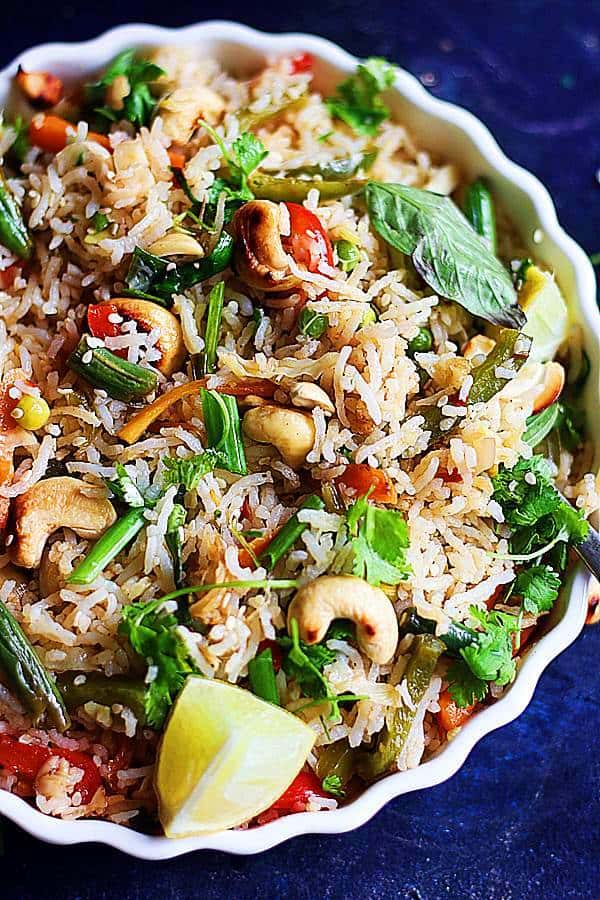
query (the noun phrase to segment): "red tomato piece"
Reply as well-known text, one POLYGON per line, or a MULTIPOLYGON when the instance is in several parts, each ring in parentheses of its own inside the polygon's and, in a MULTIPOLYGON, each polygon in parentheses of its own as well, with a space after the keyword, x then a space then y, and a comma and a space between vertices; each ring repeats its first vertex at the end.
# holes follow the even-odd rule
POLYGON ((333 249, 327 233, 316 215, 300 204, 289 202, 285 204, 288 210, 290 218, 290 235, 281 238, 284 248, 294 259, 299 264, 305 266, 308 271, 315 273, 319 271, 319 266, 323 263, 333 267, 333 249))
POLYGON ((395 503, 397 498, 396 490, 383 471, 374 468, 364 463, 359 464, 351 463, 337 479, 336 483, 351 491, 353 496, 362 497, 370 491, 369 499, 375 502, 384 503, 395 503))
POLYGON ((120 323, 110 321, 111 316, 118 315, 118 310, 116 305, 108 303, 102 303, 100 304, 93 304, 88 307, 87 315, 88 325, 93 336, 102 339, 106 337, 115 337, 121 335, 121 330, 120 323))
POLYGON ((437 714, 438 724, 447 732, 452 730, 465 724, 471 716, 476 708, 477 704, 472 705, 464 708, 458 707, 452 698, 448 690, 441 692, 438 702, 440 706, 440 710, 437 714))
POLYGON ((446 483, 461 483, 463 479, 459 472, 456 469, 449 473, 447 469, 440 467, 437 472, 435 476, 442 479, 446 483))
POLYGON ((290 812, 302 811, 302 807, 306 805, 311 795, 315 794, 321 797, 325 797, 326 795, 322 788, 321 783, 315 774, 310 771, 302 771, 296 777, 292 783, 276 802, 269 808, 273 810, 280 810, 290 812))
POLYGON ((313 56, 307 52, 302 52, 291 58, 290 65, 291 74, 297 74, 309 72, 313 69, 314 61, 313 56))
POLYGON ((13 264, 5 269, 0 271, 0 290, 7 290, 12 287, 15 279, 21 275, 21 266, 17 264, 13 264))
POLYGON ((257 650, 257 654, 268 648, 271 649, 274 669, 276 673, 280 671, 283 660, 283 653, 280 646, 275 640, 266 639, 261 641, 257 650))
POLYGON ((61 748, 57 748, 51 752, 70 762, 69 764, 83 770, 84 774, 75 787, 81 794, 82 804, 88 804, 102 783, 101 775, 98 768, 91 757, 86 753, 61 748))
POLYGON ((29 780, 33 780, 42 766, 53 753, 49 749, 38 744, 20 742, 17 738, 4 734, 0 739, 0 766, 16 774, 29 780))

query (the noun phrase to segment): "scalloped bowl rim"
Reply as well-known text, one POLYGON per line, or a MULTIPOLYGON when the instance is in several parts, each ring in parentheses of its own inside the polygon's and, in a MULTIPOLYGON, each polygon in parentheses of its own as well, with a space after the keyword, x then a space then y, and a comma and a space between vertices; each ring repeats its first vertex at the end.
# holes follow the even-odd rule
MULTIPOLYGON (((530 649, 513 684, 502 698, 479 712, 440 753, 414 769, 390 775, 367 788, 355 801, 334 811, 294 814, 256 828, 227 831, 176 840, 143 834, 116 823, 90 820, 68 822, 46 816, 15 795, 0 790, 0 813, 37 838, 56 844, 100 842, 139 858, 151 860, 169 859, 200 848, 239 854, 251 854, 264 851, 292 837, 304 834, 339 834, 362 826, 390 800, 409 792, 437 785, 458 771, 477 742, 492 731, 512 721, 526 709, 544 668, 576 639, 584 626, 589 575, 578 565, 572 577, 566 610, 561 620, 530 649)), ((358 59, 326 39, 302 33, 268 34, 237 23, 215 20, 174 29, 144 24, 130 24, 116 27, 89 41, 45 44, 26 50, 0 73, 0 95, 20 62, 25 68, 44 69, 44 59, 59 56, 65 62, 86 60, 90 68, 100 65, 123 46, 161 43, 188 44, 201 39, 226 40, 266 54, 305 50, 341 71, 353 71, 358 59)), ((592 334, 600 335, 600 314, 595 302, 595 276, 588 257, 560 226, 549 193, 536 177, 507 158, 487 128, 471 113, 455 105, 431 96, 414 76, 400 68, 393 89, 418 110, 459 129, 469 137, 487 164, 523 191, 533 204, 540 227, 570 262, 575 274, 575 290, 582 319, 592 334)))

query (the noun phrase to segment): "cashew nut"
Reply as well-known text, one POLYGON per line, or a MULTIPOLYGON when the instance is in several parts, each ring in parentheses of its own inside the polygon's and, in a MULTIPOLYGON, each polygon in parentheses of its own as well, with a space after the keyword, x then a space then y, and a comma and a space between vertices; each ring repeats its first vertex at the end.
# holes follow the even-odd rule
POLYGON ((144 331, 158 330, 159 334, 156 345, 161 354, 161 359, 156 363, 156 367, 165 375, 169 376, 181 367, 186 353, 181 327, 177 318, 170 312, 157 304, 150 301, 134 298, 115 298, 104 302, 108 305, 114 306, 119 314, 126 318, 135 320, 144 331))
POLYGON ((348 575, 320 576, 297 591, 288 609, 287 618, 289 631, 292 618, 297 621, 300 638, 308 644, 317 643, 323 639, 331 622, 338 618, 350 619, 356 623, 356 638, 361 650, 377 664, 385 664, 393 658, 398 642, 398 622, 392 602, 382 590, 357 577, 348 575))
POLYGON ((495 341, 491 338, 483 334, 479 334, 474 336, 466 342, 462 349, 463 357, 471 361, 476 356, 487 356, 491 352, 495 345, 495 341))
POLYGON ((116 514, 110 501, 94 486, 72 477, 63 476, 41 480, 14 500, 14 539, 9 548, 10 559, 16 565, 28 568, 37 568, 40 564, 46 541, 60 527, 70 528, 83 538, 99 538, 115 520, 116 514))
POLYGON ((235 263, 240 277, 249 285, 264 291, 279 291, 293 288, 299 284, 299 279, 291 273, 287 254, 281 240, 280 212, 278 204, 267 200, 254 200, 243 205, 235 214, 232 225, 236 240, 235 263))
POLYGON ((557 362, 553 361, 545 364, 544 369, 544 379, 543 384, 533 400, 533 412, 537 413, 545 409, 558 399, 563 389, 565 381, 565 371, 562 365, 557 362))
POLYGON ((249 409, 243 418, 243 430, 248 437, 257 442, 272 444, 279 452, 285 462, 294 469, 300 468, 306 460, 307 455, 313 447, 316 430, 311 416, 301 412, 272 405, 266 405, 249 409))
POLYGON ((192 256, 199 259, 205 255, 204 249, 196 239, 192 235, 181 232, 171 232, 153 242, 148 251, 155 255, 164 257, 169 256, 192 256))
POLYGON ((200 119, 205 119, 211 124, 217 123, 225 109, 225 103, 219 95, 208 87, 200 85, 196 85, 192 87, 182 87, 175 90, 161 101, 158 108, 158 113, 161 117, 163 126, 163 132, 173 141, 180 144, 187 144, 198 125, 200 119))
POLYGON ((325 414, 333 414, 335 411, 335 407, 328 394, 318 385, 313 382, 298 382, 293 385, 290 391, 290 398, 293 405, 299 407, 310 409, 318 408, 322 409, 325 414))

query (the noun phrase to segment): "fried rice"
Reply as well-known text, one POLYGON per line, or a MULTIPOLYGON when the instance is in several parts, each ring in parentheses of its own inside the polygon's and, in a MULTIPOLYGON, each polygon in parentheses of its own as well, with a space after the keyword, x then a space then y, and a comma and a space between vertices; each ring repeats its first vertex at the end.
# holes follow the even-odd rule
MULTIPOLYGON (((233 384, 271 384, 269 398, 238 397, 241 417, 268 404, 302 413, 311 421, 311 444, 298 466, 271 444, 244 437, 247 475, 216 466, 182 494, 173 484, 144 512, 145 526, 90 584, 66 582, 95 541, 59 525, 46 542, 41 565, 29 569, 14 563, 14 516, 33 487, 47 479, 69 476, 96 487, 104 499, 121 463, 142 493, 165 475, 165 458, 192 459, 209 445, 198 391, 176 402, 130 443, 119 435, 141 405, 117 398, 81 378, 66 362, 87 329, 87 308, 124 296, 134 249, 150 251, 166 236, 188 232, 209 256, 226 222, 224 200, 216 201, 211 228, 202 230, 184 217, 192 194, 202 209, 223 174, 224 154, 244 130, 241 109, 267 152, 259 171, 278 178, 344 158, 375 153, 368 178, 460 198, 464 185, 459 160, 445 161, 420 148, 402 122, 385 119, 373 136, 358 133, 332 113, 308 70, 287 58, 272 60, 258 71, 238 78, 192 49, 162 47, 150 59, 165 71, 151 86, 157 109, 141 128, 114 115, 105 144, 95 142, 72 94, 52 110, 74 121, 68 144, 54 153, 31 145, 18 166, 10 156, 17 132, 8 113, 0 137, 8 181, 35 244, 27 263, 0 243, 0 377, 12 410, 25 395, 42 396, 50 408, 47 423, 33 431, 3 416, 3 475, 0 493, 5 545, 0 557, 0 600, 18 621, 50 676, 131 676, 140 674, 140 661, 119 629, 125 607, 161 597, 178 586, 167 526, 176 503, 185 507, 180 556, 187 585, 256 581, 258 587, 219 587, 190 596, 189 616, 175 627, 194 670, 206 678, 248 686, 248 663, 284 634, 292 589, 269 589, 267 568, 245 550, 258 536, 274 536, 295 512, 305 529, 271 574, 303 584, 348 571, 347 507, 361 494, 343 481, 350 466, 381 472, 408 529, 407 578, 384 590, 399 618, 410 608, 444 634, 452 622, 473 624, 472 607, 487 611, 495 601, 511 609, 505 594, 519 570, 491 478, 534 454, 523 436, 543 385, 549 363, 535 360, 507 373, 503 388, 484 403, 466 404, 474 371, 465 347, 486 329, 464 308, 437 295, 417 274, 409 258, 391 248, 376 231, 361 196, 322 200, 317 177, 309 188, 303 207, 316 216, 329 242, 347 241, 358 250, 355 267, 345 272, 336 250, 332 263, 309 267, 290 254, 287 260, 294 287, 274 293, 246 283, 236 263, 173 296, 172 308, 186 349, 174 371, 161 371, 163 331, 117 315, 115 333, 100 339, 101 346, 156 375, 156 387, 143 399, 145 404, 194 379, 192 364, 206 349, 202 318, 215 284, 224 282, 224 304, 215 371, 204 376, 206 389, 227 392, 233 384), (298 383, 319 385, 330 403, 296 406, 291 398, 298 383), (321 335, 298 332, 302 309, 327 319, 321 335), (442 439, 432 443, 423 409, 440 408, 442 439), (411 353, 411 343, 425 327, 431 334, 431 348, 411 353), (297 510, 308 493, 324 496, 325 508, 297 510), (182 154, 185 185, 173 175, 173 149, 182 154), (195 111, 191 126, 184 121, 190 102, 195 111), (98 215, 111 223, 97 233, 98 215)), ((64 733, 34 719, 4 678, 0 690, 0 787, 28 798, 44 813, 67 819, 95 816, 136 827, 156 828, 153 770, 158 734, 124 704, 88 701, 71 711, 71 728, 64 733), (2 758, 3 738, 49 749, 34 778, 2 758), (99 780, 85 782, 85 769, 61 750, 84 754, 98 770, 99 780)), ((275 674, 279 702, 304 720, 316 735, 306 768, 317 773, 323 748, 343 741, 358 751, 373 748, 395 709, 412 710, 410 733, 390 769, 409 769, 440 750, 454 732, 440 716, 440 698, 448 690, 447 661, 442 657, 416 707, 404 675, 417 639, 411 632, 400 636, 392 659, 376 663, 351 636, 328 638, 331 655, 322 672, 334 694, 360 698, 329 711, 327 701, 314 701, 284 666, 275 674)), ((555 486, 587 517, 599 506, 588 444, 550 448, 555 486)), ((527 256, 502 208, 498 208, 498 256, 508 265, 527 256)), ((330 809, 344 799, 314 790, 296 809, 330 809)), ((560 357, 567 368, 581 352, 582 335, 572 325, 560 357)), ((281 201, 280 235, 289 237, 290 219, 281 201)), ((485 702, 493 702, 507 687, 492 683, 485 702)), ((540 615, 525 612, 521 628, 535 626, 540 615)), ((258 822, 283 814, 266 811, 258 822)))

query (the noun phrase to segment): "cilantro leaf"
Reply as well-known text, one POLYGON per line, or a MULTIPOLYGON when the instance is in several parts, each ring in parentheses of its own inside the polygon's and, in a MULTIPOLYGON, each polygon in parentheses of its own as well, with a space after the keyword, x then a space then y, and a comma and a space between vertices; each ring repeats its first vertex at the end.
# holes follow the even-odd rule
POLYGON ((406 579, 412 570, 404 557, 409 544, 408 527, 402 514, 395 510, 381 509, 370 504, 366 495, 356 501, 347 513, 347 522, 353 550, 353 574, 366 579, 370 584, 378 585, 382 582, 388 584, 396 584, 406 579))
POLYGON ((99 116, 112 122, 124 119, 139 127, 148 124, 157 103, 151 93, 149 85, 166 73, 162 68, 144 59, 137 59, 135 49, 131 48, 123 51, 114 59, 97 82, 86 84, 84 90, 88 104, 95 107, 95 111, 99 116), (105 97, 106 90, 118 77, 126 77, 129 87, 129 93, 123 99, 123 107, 117 110, 109 106, 97 106, 105 97))
POLYGON ((506 523, 512 530, 511 551, 518 554, 526 554, 545 547, 553 542, 561 541, 578 543, 584 540, 589 531, 589 526, 584 517, 582 511, 575 508, 562 498, 554 486, 550 464, 544 457, 538 455, 528 459, 520 459, 511 470, 501 465, 497 474, 492 480, 494 491, 492 499, 501 505, 506 523))
POLYGON ((147 602, 133 603, 123 609, 119 632, 127 638, 133 650, 147 661, 152 676, 148 683, 145 698, 145 707, 147 722, 153 728, 161 728, 170 707, 188 675, 197 671, 189 659, 186 647, 176 630, 177 620, 173 614, 160 612, 164 601, 161 598, 147 602))
POLYGON ((372 136, 376 135, 380 124, 389 117, 390 111, 379 95, 394 83, 395 75, 395 67, 383 59, 378 57, 372 57, 358 65, 357 72, 337 86, 335 95, 324 101, 332 116, 341 119, 357 133, 372 136))
POLYGON ((243 132, 233 142, 229 150, 220 136, 206 121, 202 125, 219 147, 229 170, 229 179, 217 177, 207 192, 208 224, 214 219, 215 208, 221 194, 225 194, 226 199, 225 210, 225 222, 230 221, 236 209, 243 203, 253 199, 254 195, 248 183, 248 177, 257 168, 268 153, 261 140, 251 133, 243 132))
POLYGON ((324 777, 322 781, 322 787, 325 792, 333 796, 342 798, 345 797, 345 792, 343 788, 342 780, 340 776, 335 774, 331 774, 324 777))
POLYGON ((513 593, 523 598, 523 609, 527 612, 534 614, 550 611, 557 597, 561 583, 560 578, 550 565, 536 565, 519 573, 513 587, 513 593))
POLYGON ((181 486, 187 491, 196 488, 202 478, 216 467, 219 461, 219 454, 215 451, 210 449, 185 460, 177 457, 168 456, 163 459, 163 463, 165 470, 163 474, 163 485, 168 486, 175 484, 181 486))
POLYGON ((471 706, 485 698, 488 690, 488 682, 476 676, 471 670, 464 660, 455 660, 449 668, 446 676, 449 682, 448 690, 452 698, 458 707, 463 708, 471 706))
POLYGON ((521 617, 494 611, 483 611, 473 605, 470 609, 471 618, 476 621, 480 629, 476 632, 474 642, 460 649, 460 658, 448 670, 449 691, 455 703, 460 707, 469 706, 486 696, 489 682, 502 686, 514 680, 516 672, 516 664, 513 658, 513 635, 519 633, 521 626, 521 617))

